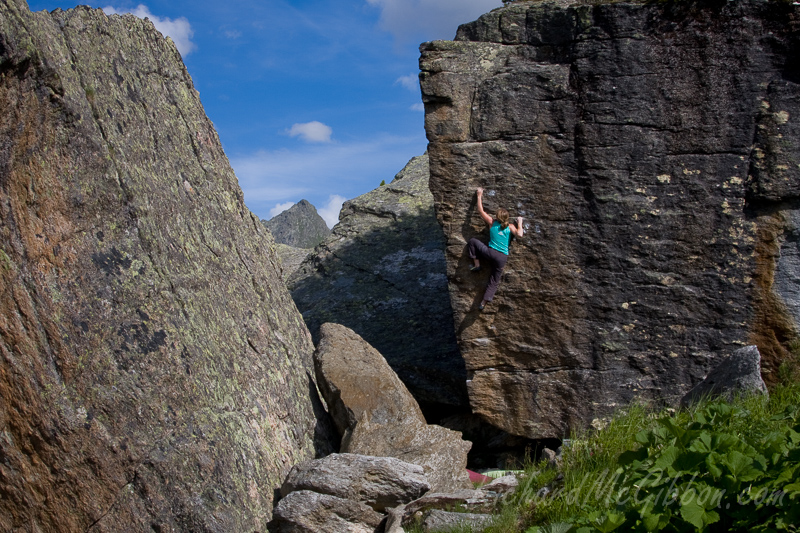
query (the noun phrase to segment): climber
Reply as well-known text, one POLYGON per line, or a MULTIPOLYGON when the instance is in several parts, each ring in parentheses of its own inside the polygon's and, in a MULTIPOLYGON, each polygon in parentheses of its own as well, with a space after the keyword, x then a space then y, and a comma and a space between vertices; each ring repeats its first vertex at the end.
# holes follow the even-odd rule
POLYGON ((469 269, 474 272, 481 271, 480 259, 487 261, 491 266, 491 272, 490 279, 479 308, 483 310, 486 304, 492 300, 501 279, 502 273, 508 257, 510 240, 512 234, 520 239, 523 235, 522 217, 517 217, 515 225, 509 223, 509 212, 503 208, 499 208, 497 212, 497 221, 485 212, 482 204, 483 188, 479 187, 477 191, 477 207, 482 219, 489 225, 490 238, 488 246, 477 238, 471 238, 468 245, 469 257, 475 262, 469 269))

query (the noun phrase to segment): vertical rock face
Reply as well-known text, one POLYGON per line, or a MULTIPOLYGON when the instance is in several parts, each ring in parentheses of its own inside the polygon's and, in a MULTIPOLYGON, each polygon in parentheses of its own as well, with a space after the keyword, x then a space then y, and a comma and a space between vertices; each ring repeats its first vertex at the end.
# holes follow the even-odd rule
POLYGON ((31 14, 23 0, 0 0, 0 494, 0 530, 61 531, 262 531, 271 514, 273 493, 294 463, 313 456, 314 415, 310 394, 311 339, 279 276, 269 234, 244 205, 241 191, 175 47, 147 21, 86 8, 31 14))
POLYGON ((433 199, 428 188, 429 171, 427 154, 412 159, 392 182, 345 203, 332 233, 289 279, 289 290, 315 338, 324 322, 340 323, 354 330, 381 353, 410 390, 429 418, 466 407, 466 372, 456 344, 445 272, 444 238, 433 213, 433 199))
POLYGON ((718 355, 746 344, 758 344, 768 378, 798 333, 798 243, 800 183, 800 9, 789 2, 738 2, 572 5, 568 2, 515 2, 459 29, 456 41, 424 43, 420 65, 436 216, 446 232, 448 273, 458 339, 470 375, 469 396, 474 411, 506 431, 531 437, 559 437, 637 397, 675 400, 700 380, 718 355), (525 219, 526 236, 514 242, 498 296, 483 315, 476 308, 487 279, 469 272, 465 244, 485 227, 476 212, 474 190, 484 186, 488 211, 503 206, 525 219))
POLYGON ((290 208, 267 221, 262 221, 272 234, 276 242, 296 248, 313 249, 331 233, 324 220, 317 212, 314 206, 306 200, 302 200, 290 208))

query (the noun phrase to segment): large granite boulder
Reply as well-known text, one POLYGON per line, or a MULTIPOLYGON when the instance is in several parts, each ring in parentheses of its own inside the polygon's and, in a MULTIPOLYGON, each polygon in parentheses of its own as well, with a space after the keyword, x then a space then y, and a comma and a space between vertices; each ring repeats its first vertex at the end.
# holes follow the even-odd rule
POLYGON ((345 203, 332 233, 288 280, 291 293, 316 341, 322 324, 328 322, 343 324, 360 335, 381 353, 408 388, 431 421, 467 409, 466 371, 456 343, 445 273, 444 238, 433 213, 433 198, 428 187, 428 154, 412 159, 392 182, 345 203))
POLYGON ((471 486, 466 468, 467 454, 472 444, 461 439, 461 433, 439 426, 427 424, 415 400, 378 351, 351 330, 341 325, 327 323, 322 325, 320 332, 321 337, 314 356, 315 368, 320 388, 336 427, 342 436, 340 451, 346 453, 391 457, 422 466, 433 490, 438 491, 454 490, 471 486))
POLYGON ((130 16, 112 16, 84 7, 63 11, 31 13, 23 0, 0 0, 0 495, 0 531, 260 531, 271 516, 273 496, 293 464, 315 456, 311 338, 281 279, 270 235, 244 205, 242 193, 175 46, 158 33, 151 22, 130 16))
POLYGON ((262 220, 263 224, 270 230, 276 242, 296 248, 307 249, 312 249, 324 240, 330 233, 330 229, 311 203, 304 199, 269 220, 262 220))
POLYGON ((737 2, 647 3, 513 2, 461 27, 455 41, 437 41, 421 45, 421 79, 435 211, 447 238, 447 271, 459 345, 469 372, 469 396, 473 411, 507 432, 532 438, 562 437, 636 398, 676 402, 725 354, 748 343, 758 345, 766 379, 772 377, 798 332, 800 259, 800 165, 800 7, 791 2, 737 2), (470 272, 465 244, 485 228, 475 208, 475 188, 485 187, 488 211, 504 206, 525 220, 526 235, 512 243, 509 262, 496 299, 481 315, 476 307, 487 278, 470 272))

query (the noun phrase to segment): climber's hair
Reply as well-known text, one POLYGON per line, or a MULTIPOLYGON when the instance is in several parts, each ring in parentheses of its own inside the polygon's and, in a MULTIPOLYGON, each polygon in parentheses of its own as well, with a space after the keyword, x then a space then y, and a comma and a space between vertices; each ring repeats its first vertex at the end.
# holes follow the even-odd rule
POLYGON ((509 212, 504 208, 499 208, 497 212, 497 219, 501 223, 501 227, 504 231, 509 225, 509 212))

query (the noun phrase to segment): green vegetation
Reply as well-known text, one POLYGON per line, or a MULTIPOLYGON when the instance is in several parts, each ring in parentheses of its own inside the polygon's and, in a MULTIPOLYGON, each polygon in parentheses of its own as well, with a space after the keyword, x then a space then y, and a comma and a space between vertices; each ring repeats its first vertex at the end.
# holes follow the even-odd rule
POLYGON ((12 261, 8 255, 7 255, 3 249, 0 249, 0 268, 6 271, 11 270, 12 266, 12 261))
POLYGON ((559 469, 549 468, 545 463, 527 465, 519 488, 500 512, 498 523, 485 531, 492 533, 522 531, 529 533, 580 533, 622 531, 751 531, 798 531, 800 522, 800 382, 784 371, 783 384, 773 387, 770 397, 756 396, 743 397, 729 403, 720 400, 703 402, 685 411, 664 410, 657 412, 642 405, 633 405, 612 419, 604 429, 573 436, 564 450, 559 469))

